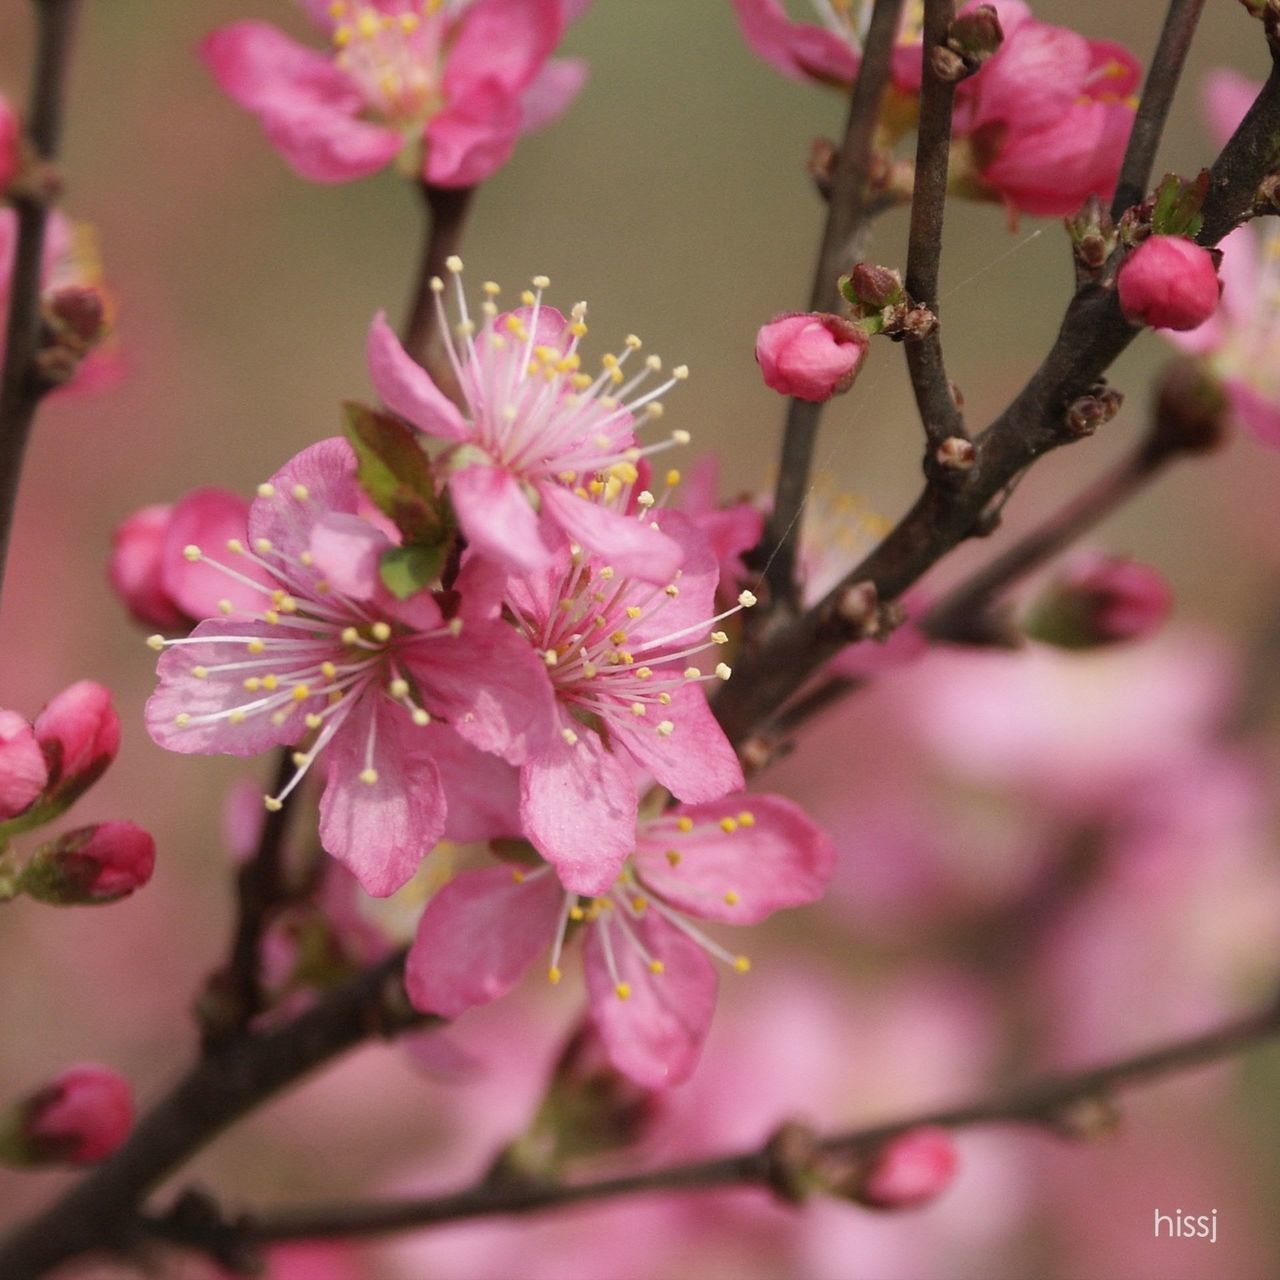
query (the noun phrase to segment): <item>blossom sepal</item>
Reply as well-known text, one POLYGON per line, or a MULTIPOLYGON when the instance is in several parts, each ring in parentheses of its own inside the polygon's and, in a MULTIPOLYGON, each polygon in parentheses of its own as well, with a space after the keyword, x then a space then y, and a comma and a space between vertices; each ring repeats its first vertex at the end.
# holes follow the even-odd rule
POLYGON ((15 890, 46 904, 61 906, 104 905, 125 898, 149 881, 155 864, 155 842, 149 833, 129 821, 100 823, 70 831, 41 846, 16 878, 15 890))

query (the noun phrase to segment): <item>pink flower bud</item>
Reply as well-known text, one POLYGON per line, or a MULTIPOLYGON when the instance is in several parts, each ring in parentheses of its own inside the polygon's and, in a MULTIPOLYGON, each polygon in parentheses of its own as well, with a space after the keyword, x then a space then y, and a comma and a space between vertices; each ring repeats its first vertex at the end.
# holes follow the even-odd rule
POLYGON ((148 882, 153 872, 155 860, 155 842, 148 832, 130 821, 112 821, 73 830, 40 847, 19 877, 18 888, 33 898, 56 905, 96 905, 117 901, 148 882))
POLYGON ((25 718, 14 711, 0 711, 0 820, 7 820, 26 810, 43 790, 47 780, 45 760, 32 727, 25 718))
POLYGON ((905 1209, 919 1207, 941 1194, 951 1182, 956 1171, 958 1159, 950 1134, 939 1127, 922 1127, 904 1133, 890 1140, 876 1152, 862 1178, 857 1198, 866 1205, 882 1209, 905 1209))
POLYGON ((105 1067, 88 1064, 69 1068, 45 1086, 16 1105, 0 1123, 0 1159, 17 1166, 65 1163, 88 1164, 104 1159, 122 1144, 132 1127, 133 1107, 130 1087, 125 1080, 105 1067))
POLYGON ((778 316, 760 329, 757 336, 755 354, 767 385, 782 394, 813 402, 821 402, 850 389, 865 354, 868 341, 866 334, 859 326, 833 315, 818 313, 790 313, 778 316))
POLYGON ((63 808, 95 782, 115 758, 120 742, 120 723, 108 690, 96 682, 84 680, 70 686, 55 697, 38 716, 34 725, 35 735, 44 753, 49 768, 49 790, 63 808))
POLYGON ((1034 638, 1069 649, 1082 649, 1142 638, 1155 632, 1169 617, 1174 602, 1170 589, 1158 571, 1137 561, 1088 552, 1078 557, 1037 601, 1023 629, 1034 638))
POLYGON ((1125 261, 1118 272, 1117 286, 1121 308, 1126 318, 1133 323, 1174 330, 1196 329, 1216 311, 1221 289, 1214 260, 1208 250, 1181 236, 1153 235, 1143 242, 1125 261))
POLYGON ((175 631, 191 622, 165 590, 161 571, 162 555, 173 506, 158 504, 142 508, 122 522, 115 530, 108 570, 110 584, 134 618, 145 625, 175 631))

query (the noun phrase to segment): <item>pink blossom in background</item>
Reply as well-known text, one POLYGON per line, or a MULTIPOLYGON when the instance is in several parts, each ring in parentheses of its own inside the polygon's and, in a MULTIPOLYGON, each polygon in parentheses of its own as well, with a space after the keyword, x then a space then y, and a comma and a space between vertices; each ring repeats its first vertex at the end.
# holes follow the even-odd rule
POLYGON ((521 763, 550 730, 553 704, 543 665, 512 628, 463 602, 457 616, 447 619, 429 592, 396 601, 379 582, 377 557, 390 543, 383 532, 357 516, 355 458, 345 440, 328 440, 304 450, 261 488, 249 514, 250 543, 229 557, 255 563, 279 585, 262 589, 263 609, 202 622, 188 639, 155 644, 169 650, 159 664, 160 685, 147 707, 147 724, 159 745, 181 752, 255 755, 275 745, 309 742, 285 791, 267 800, 275 808, 323 753, 329 776, 320 810, 320 836, 327 850, 348 865, 369 893, 387 895, 404 883, 443 833, 449 801, 466 806, 464 790, 447 799, 426 730, 433 716, 443 716, 476 748, 521 763))
POLYGON ((319 182, 341 182, 365 176, 394 162, 411 175, 440 187, 469 187, 493 175, 509 158, 519 136, 552 122, 573 100, 586 77, 579 61, 550 59, 570 15, 582 6, 546 0, 310 0, 305 7, 332 47, 325 53, 301 45, 274 27, 258 21, 240 21, 215 31, 201 46, 201 54, 222 89, 257 116, 272 143, 300 176, 319 182))
POLYGON ((1221 288, 1214 261, 1208 250, 1181 236, 1151 235, 1123 263, 1117 276, 1117 290, 1121 308, 1126 318, 1133 323, 1160 329, 1191 330, 1205 322, 1217 308, 1221 288))
POLYGON ((30 723, 16 711, 0 710, 0 820, 12 818, 27 809, 44 790, 48 774, 44 756, 30 723))
POLYGON ((713 657, 728 636, 715 625, 755 599, 744 592, 735 608, 715 614, 717 567, 712 551, 690 519, 667 508, 653 514, 662 536, 679 549, 683 565, 663 587, 631 578, 602 556, 563 551, 551 571, 507 582, 505 603, 520 629, 543 656, 556 699, 556 731, 522 764, 520 810, 524 832, 570 890, 590 894, 605 891, 633 846, 638 800, 636 774, 648 773, 680 801, 709 802, 743 787, 739 760, 710 710, 701 685, 730 677, 730 668, 713 657), (694 660, 706 653, 707 672, 694 660))
POLYGON ((873 1155, 870 1166, 860 1177, 857 1194, 860 1201, 872 1207, 884 1209, 913 1209, 929 1202, 945 1191, 956 1175, 959 1160, 951 1134, 945 1129, 928 1126, 908 1131, 892 1139, 873 1155))
POLYGON ((132 1092, 127 1082, 115 1072, 100 1066, 88 1064, 68 1068, 17 1106, 0 1124, 0 1158, 23 1164, 69 1163, 74 1164, 94 1164, 112 1153, 126 1139, 133 1122, 132 1092))
MULTIPOLYGON (((621 353, 605 355, 599 375, 582 372, 579 342, 587 332, 585 303, 574 307, 571 320, 541 302, 546 277, 536 277, 519 310, 498 315, 495 285, 487 285, 481 328, 455 338, 437 289, 437 302, 451 366, 465 398, 465 415, 405 352, 381 315, 375 318, 367 341, 371 378, 384 404, 426 435, 453 445, 446 455, 449 491, 462 531, 473 549, 518 571, 545 571, 567 539, 607 558, 616 571, 657 583, 667 580, 680 564, 680 547, 646 521, 631 518, 641 458, 671 446, 671 439, 640 448, 634 429, 661 416, 661 397, 688 375, 682 365, 662 379, 662 360, 647 356, 632 377, 626 367, 642 344, 629 335, 621 353)), ((458 310, 466 327, 469 315, 458 259, 449 263, 458 310)))
POLYGON ((794 805, 778 796, 736 796, 710 804, 679 807, 645 822, 633 833, 634 853, 614 886, 584 904, 565 892, 547 867, 531 872, 503 867, 461 873, 428 903, 406 966, 406 985, 414 1004, 450 1017, 507 993, 537 957, 551 948, 550 978, 558 983, 566 928, 576 920, 592 925, 584 946, 584 965, 593 1018, 612 1065, 636 1082, 654 1088, 679 1083, 691 1074, 712 1018, 717 982, 713 957, 744 973, 750 963, 709 938, 691 919, 742 925, 757 923, 777 910, 819 898, 832 872, 835 855, 825 835, 794 805))
POLYGON ((63 833, 54 840, 41 846, 17 880, 21 891, 39 900, 60 905, 112 903, 127 896, 148 882, 154 869, 156 851, 154 839, 147 831, 129 821, 111 821, 63 833))
POLYGON ((21 127, 17 115, 4 97, 0 95, 0 195, 4 192, 17 173, 20 161, 21 136, 21 127))
POLYGON ((867 351, 868 341, 866 334, 859 326, 834 315, 789 313, 777 317, 759 329, 755 347, 755 356, 766 385, 781 394, 812 402, 823 402, 851 387, 867 351))
POLYGON ((1033 604, 1026 628, 1033 637, 1067 648, 1083 648, 1142 639, 1155 633, 1168 620, 1174 605, 1172 593, 1163 576, 1152 567, 1133 560, 1085 550, 1072 557, 1033 604))

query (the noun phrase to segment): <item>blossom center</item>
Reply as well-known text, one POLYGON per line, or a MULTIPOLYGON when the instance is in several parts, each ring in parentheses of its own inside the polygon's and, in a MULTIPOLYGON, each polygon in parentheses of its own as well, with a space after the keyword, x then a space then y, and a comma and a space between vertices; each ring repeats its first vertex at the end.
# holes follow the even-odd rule
POLYGON ((392 12, 350 0, 335 0, 329 9, 336 22, 332 35, 337 65, 355 81, 372 112, 406 131, 419 129, 440 107, 440 57, 447 14, 443 0, 406 0, 392 12))

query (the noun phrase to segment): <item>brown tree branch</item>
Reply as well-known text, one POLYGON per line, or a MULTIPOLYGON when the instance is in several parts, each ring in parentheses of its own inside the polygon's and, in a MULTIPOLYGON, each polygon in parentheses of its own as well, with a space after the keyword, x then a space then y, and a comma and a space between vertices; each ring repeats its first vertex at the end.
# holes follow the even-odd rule
MULTIPOLYGON (((718 691, 714 709, 730 740, 740 744, 851 638, 839 614, 840 599, 850 586, 871 583, 882 602, 896 599, 948 552, 980 527, 984 514, 1027 467, 1048 452, 1079 438, 1068 422, 1071 403, 1088 392, 1140 331, 1122 317, 1113 289, 1087 283, 1072 297, 1054 347, 1014 400, 976 440, 975 465, 960 485, 931 477, 916 502, 885 539, 820 602, 753 648, 739 654, 732 679, 718 691)), ((1249 214, 1258 184, 1280 161, 1280 71, 1274 66, 1255 103, 1212 167, 1199 242, 1211 246, 1249 214)))
POLYGON ((436 302, 430 286, 431 278, 446 276, 446 259, 459 252, 475 188, 441 188, 422 183, 419 189, 424 202, 426 229, 416 280, 403 333, 404 348, 419 363, 441 377, 453 377, 446 364, 439 359, 442 353, 437 325, 436 302))
MULTIPOLYGON (((869 215, 867 177, 881 102, 890 81, 891 57, 901 19, 903 0, 875 0, 858 76, 855 80, 843 139, 833 168, 827 214, 810 293, 810 311, 834 311, 841 305, 837 278, 852 264, 869 215)), ((766 576, 773 600, 794 608, 798 598, 795 580, 795 552, 800 514, 808 486, 813 453, 822 405, 793 398, 788 406, 773 512, 762 544, 771 551, 766 576)))
MULTIPOLYGON (((955 13, 955 0, 926 0, 924 14, 922 84, 905 287, 911 298, 937 314, 940 264, 955 93, 955 84, 936 75, 930 52, 943 45, 955 13)), ((948 437, 968 438, 963 418, 955 402, 945 368, 940 335, 937 328, 927 336, 905 342, 904 349, 915 400, 931 453, 948 437)))
POLYGON ((1152 1083, 1171 1074, 1209 1065, 1280 1036, 1280 1003, 1201 1034, 1082 1072, 1047 1076, 994 1096, 817 1139, 798 1151, 775 1136, 755 1149, 652 1171, 585 1182, 517 1181, 490 1176, 459 1192, 422 1199, 305 1206, 244 1215, 233 1220, 189 1224, 174 1216, 145 1219, 140 1226, 147 1234, 174 1244, 225 1254, 232 1239, 242 1247, 292 1240, 373 1235, 501 1214, 519 1214, 642 1193, 705 1190, 742 1185, 794 1187, 806 1171, 805 1159, 815 1154, 856 1158, 869 1156, 894 1136, 928 1125, 954 1130, 992 1124, 1030 1124, 1070 1138, 1087 1134, 1090 1117, 1112 1117, 1112 1095, 1120 1089, 1152 1083))
MULTIPOLYGON (((17 228, 6 325, 4 369, 0 377, 0 586, 2 590, 10 536, 24 459, 38 403, 50 387, 38 376, 36 361, 40 336, 41 275, 50 192, 36 189, 41 183, 25 183, 12 196, 17 228)), ((62 109, 79 0, 33 0, 36 18, 36 53, 25 126, 38 165, 48 165, 57 159, 62 130, 62 109)))
POLYGON ((1126 209, 1141 202, 1149 188, 1154 160, 1185 61, 1204 5, 1204 0, 1171 0, 1142 92, 1111 208, 1111 217, 1117 221, 1126 209))

